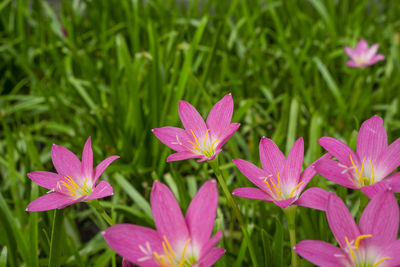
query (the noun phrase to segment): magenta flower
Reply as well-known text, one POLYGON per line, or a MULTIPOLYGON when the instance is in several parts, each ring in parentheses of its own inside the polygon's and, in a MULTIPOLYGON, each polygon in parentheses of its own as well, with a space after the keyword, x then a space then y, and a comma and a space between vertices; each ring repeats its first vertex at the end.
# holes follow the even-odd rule
POLYGON ((51 153, 53 164, 57 173, 42 171, 36 171, 28 173, 28 177, 34 182, 39 185, 50 190, 47 194, 40 197, 30 203, 25 211, 42 211, 54 209, 61 209, 72 204, 79 202, 106 197, 113 194, 113 189, 109 183, 105 181, 101 181, 96 185, 98 178, 109 165, 120 156, 112 156, 105 159, 93 170, 93 152, 91 146, 91 139, 90 136, 87 140, 82 153, 82 162, 69 150, 61 146, 53 145, 51 153))
MULTIPOLYGON (((241 159, 232 160, 242 173, 254 184, 260 189, 249 187, 237 188, 231 194, 244 198, 271 201, 275 204, 284 209, 292 205, 299 205, 313 208, 323 210, 325 209, 328 193, 324 190, 319 188, 311 188, 306 191, 300 196, 301 192, 315 175, 314 165, 317 161, 312 164, 302 172, 301 171, 303 161, 304 149, 304 143, 302 138, 298 139, 293 146, 289 154, 287 159, 272 140, 264 137, 260 140, 259 149, 262 170, 251 163, 241 159)), ((326 154, 321 158, 329 158, 330 154, 326 154)))
POLYGON ((367 43, 365 40, 361 39, 357 44, 356 48, 354 50, 351 48, 346 46, 344 49, 345 51, 351 59, 346 64, 350 67, 359 68, 363 68, 374 64, 385 59, 385 56, 382 54, 376 54, 379 46, 379 44, 375 44, 373 45, 369 48, 367 43))
POLYGON ((210 238, 212 232, 215 219, 218 202, 218 195, 216 182, 212 180, 205 183, 199 190, 190 204, 185 217, 184 217, 174 196, 167 186, 157 181, 154 182, 151 194, 151 205, 154 219, 157 230, 130 224, 121 224, 112 226, 105 230, 103 234, 108 245, 126 260, 134 264, 145 267, 150 266, 165 266, 169 267, 180 266, 200 266, 202 267, 211 266, 225 253, 225 249, 221 248, 215 246, 223 236, 220 230, 214 236, 210 238))
POLYGON ((378 267, 389 267, 400 266, 400 239, 396 240, 399 226, 399 209, 395 196, 390 192, 386 191, 382 192, 372 199, 365 209, 357 226, 353 218, 348 210, 342 200, 333 193, 330 193, 326 212, 328 223, 335 238, 339 244, 340 248, 326 242, 314 240, 306 240, 300 242, 293 248, 299 255, 318 266, 331 267, 343 266, 346 267, 359 267, 363 266, 378 267))
POLYGON ((319 139, 320 145, 326 149, 337 161, 326 159, 319 161, 316 165, 316 171, 326 178, 340 185, 353 189, 361 189, 369 198, 389 187, 395 192, 400 192, 400 177, 399 172, 389 176, 400 164, 400 137, 388 147, 387 140, 387 135, 381 118, 376 115, 362 123, 358 136, 357 141, 356 153, 345 144, 339 140, 329 137, 323 137, 319 139))
POLYGON ((237 130, 241 124, 231 122, 233 111, 233 100, 231 94, 224 96, 221 100, 214 105, 209 114, 206 123, 196 109, 192 105, 182 99, 179 103, 179 115, 185 129, 178 128, 169 126, 160 128, 156 128, 152 130, 158 139, 166 145, 177 152, 168 156, 167 161, 176 161, 193 158, 198 158, 198 161, 213 160, 220 151, 222 147, 237 130))

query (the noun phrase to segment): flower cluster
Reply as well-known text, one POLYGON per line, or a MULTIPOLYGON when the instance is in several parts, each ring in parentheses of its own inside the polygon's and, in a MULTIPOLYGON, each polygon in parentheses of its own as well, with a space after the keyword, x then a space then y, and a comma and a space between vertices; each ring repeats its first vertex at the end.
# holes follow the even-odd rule
MULTIPOLYGON (((273 140, 262 136, 259 145, 259 152, 262 169, 244 159, 234 159, 233 163, 255 187, 239 187, 230 192, 219 169, 217 156, 224 145, 238 129, 240 124, 231 122, 233 113, 233 98, 229 93, 214 105, 205 121, 196 109, 189 102, 179 101, 179 113, 184 129, 168 126, 151 130, 162 143, 177 152, 168 156, 167 162, 189 159, 209 162, 239 222, 251 254, 251 244, 235 201, 231 195, 244 198, 272 202, 284 210, 288 217, 288 226, 293 247, 292 265, 296 266, 296 253, 318 266, 400 266, 400 241, 397 237, 399 228, 399 206, 393 193, 400 192, 400 172, 393 173, 400 164, 400 138, 389 145, 382 118, 375 116, 363 122, 358 134, 356 152, 341 141, 331 137, 321 137, 318 142, 328 152, 303 169, 304 145, 303 137, 296 140, 286 158, 273 140), (323 211, 339 247, 318 240, 305 240, 295 244, 294 221, 296 206, 302 206, 323 211), (370 200, 357 224, 344 203, 336 194, 317 187, 305 188, 317 173, 333 182, 351 189, 360 189, 370 200)), ((172 267, 195 266, 202 267, 211 266, 225 254, 225 248, 216 247, 222 237, 222 230, 213 231, 218 205, 217 181, 212 179, 204 183, 193 198, 184 216, 178 203, 170 189, 160 181, 154 181, 150 197, 151 208, 156 229, 130 224, 113 224, 96 199, 113 195, 113 189, 107 181, 97 181, 104 171, 118 156, 108 157, 93 169, 93 154, 90 136, 84 146, 81 160, 69 150, 61 146, 53 145, 51 154, 56 173, 36 170, 27 175, 35 183, 49 190, 46 194, 31 202, 25 210, 30 211, 42 211, 62 208, 78 202, 94 203, 111 226, 102 233, 108 245, 122 257, 122 266, 155 266, 172 267)), ((376 55, 378 44, 370 48, 362 39, 354 50, 346 46, 345 51, 353 59, 346 63, 352 67, 366 67, 384 59, 383 55, 376 55)))

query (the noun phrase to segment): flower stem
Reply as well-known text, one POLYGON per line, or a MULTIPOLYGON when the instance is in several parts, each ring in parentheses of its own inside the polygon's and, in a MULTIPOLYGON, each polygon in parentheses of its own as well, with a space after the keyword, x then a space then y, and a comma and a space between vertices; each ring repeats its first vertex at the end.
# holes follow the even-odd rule
POLYGON ((246 240, 252 262, 254 267, 258 267, 257 259, 253 249, 252 243, 250 239, 244 222, 240 212, 228 188, 219 166, 218 157, 217 158, 211 161, 209 161, 210 166, 211 166, 224 193, 234 212, 235 216, 238 221, 245 239, 246 240))
POLYGON ((49 262, 48 266, 51 267, 58 267, 60 266, 60 262, 61 246, 64 240, 63 241, 64 237, 63 221, 64 217, 63 210, 57 210, 57 208, 54 212, 53 222, 51 236, 49 262))
POLYGON ((97 199, 93 199, 93 200, 88 201, 88 205, 89 204, 96 209, 107 223, 111 226, 115 224, 114 220, 109 216, 101 205, 99 201, 97 199))
POLYGON ((293 207, 288 207, 288 208, 284 210, 285 214, 287 218, 288 227, 290 240, 291 250, 291 266, 293 267, 297 267, 298 265, 297 255, 293 248, 296 244, 296 233, 295 229, 296 225, 295 224, 296 210, 296 206, 291 206, 293 207))

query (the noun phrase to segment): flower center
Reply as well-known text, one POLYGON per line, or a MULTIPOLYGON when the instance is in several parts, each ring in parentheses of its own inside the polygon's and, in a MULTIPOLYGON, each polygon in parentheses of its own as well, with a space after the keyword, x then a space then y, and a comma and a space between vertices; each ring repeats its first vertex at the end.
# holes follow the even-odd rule
POLYGON ((282 192, 281 181, 280 177, 280 173, 278 171, 277 180, 277 186, 276 184, 273 180, 272 178, 272 174, 266 177, 260 177, 267 186, 275 200, 283 200, 291 198, 299 187, 304 181, 301 182, 294 187, 291 191, 288 196, 282 192))
POLYGON ((362 163, 360 170, 358 169, 353 160, 350 154, 350 160, 352 164, 352 168, 355 170, 356 174, 355 178, 358 179, 359 186, 362 186, 371 185, 375 183, 375 174, 373 166, 371 160, 367 160, 369 161, 369 166, 365 166, 365 157, 363 158, 362 163), (369 175, 368 173, 364 174, 365 171, 366 173, 365 167, 370 167, 369 175))
POLYGON ((89 186, 87 186, 87 182, 88 178, 86 178, 82 186, 78 185, 70 176, 65 176, 57 183, 57 187, 60 192, 75 197, 80 197, 85 195, 89 196, 92 192, 92 188, 89 186))
POLYGON ((196 152, 201 154, 207 157, 210 157, 214 155, 215 153, 215 149, 214 147, 216 143, 220 141, 221 140, 216 140, 212 141, 212 139, 210 135, 209 140, 211 141, 207 142, 208 132, 211 130, 207 129, 204 139, 204 141, 202 145, 199 143, 198 139, 194 133, 193 130, 190 130, 194 138, 195 142, 188 140, 189 143, 193 145, 193 149, 191 149, 196 151, 196 152))
POLYGON ((362 65, 363 65, 368 62, 368 61, 364 55, 360 55, 360 56, 355 57, 354 62, 355 60, 356 64, 361 66, 362 65))
POLYGON ((180 256, 175 253, 167 239, 165 235, 163 237, 164 241, 162 243, 164 254, 160 255, 156 252, 152 251, 149 242, 146 242, 146 248, 140 245, 139 244, 139 249, 146 255, 143 257, 138 259, 139 262, 145 261, 153 258, 155 262, 161 267, 189 267, 197 261, 197 258, 189 257, 185 256, 188 245, 191 240, 190 238, 186 240, 182 253, 180 256))
POLYGON ((347 246, 346 251, 349 255, 355 267, 375 267, 379 266, 382 262, 386 260, 391 259, 390 257, 386 257, 378 259, 373 259, 366 254, 368 254, 366 250, 364 249, 360 249, 360 243, 363 239, 372 237, 373 236, 369 234, 367 235, 359 235, 355 241, 353 239, 350 243, 346 235, 345 239, 347 246))

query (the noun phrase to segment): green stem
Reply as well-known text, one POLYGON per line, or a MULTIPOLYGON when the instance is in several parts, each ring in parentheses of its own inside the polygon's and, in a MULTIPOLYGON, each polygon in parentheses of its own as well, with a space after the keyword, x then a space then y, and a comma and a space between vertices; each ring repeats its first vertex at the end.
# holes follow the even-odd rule
POLYGON ((258 267, 257 259, 253 249, 252 243, 250 239, 244 222, 240 212, 228 188, 219 166, 218 157, 217 158, 211 161, 209 161, 210 166, 211 166, 224 193, 234 212, 235 216, 238 221, 245 239, 246 240, 252 262, 254 267, 258 267))
POLYGON ((109 216, 101 205, 99 201, 96 199, 94 199, 87 202, 89 204, 96 209, 107 223, 111 226, 115 224, 114 220, 109 216))
POLYGON ((51 267, 58 267, 60 266, 61 246, 64 241, 64 234, 63 236, 64 230, 63 223, 64 217, 63 210, 57 210, 57 208, 54 212, 53 224, 52 228, 50 249, 49 262, 48 266, 51 267))
POLYGON ((294 267, 300 266, 298 264, 297 255, 293 249, 293 248, 296 244, 296 232, 295 227, 296 227, 295 223, 296 211, 296 206, 292 206, 284 210, 285 214, 287 218, 288 227, 290 240, 291 250, 291 266, 294 267))

